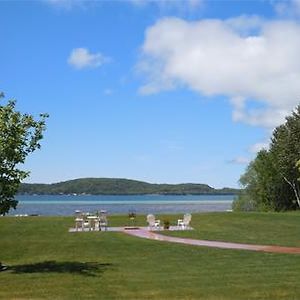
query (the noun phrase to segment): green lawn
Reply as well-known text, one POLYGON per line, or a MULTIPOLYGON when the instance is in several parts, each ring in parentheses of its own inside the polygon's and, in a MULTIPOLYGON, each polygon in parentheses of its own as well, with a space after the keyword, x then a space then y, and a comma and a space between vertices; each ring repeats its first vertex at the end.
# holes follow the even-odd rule
MULTIPOLYGON (((260 253, 247 251, 234 251, 167 243, 141 239, 114 232, 68 233, 68 228, 73 225, 73 218, 49 217, 32 217, 22 218, 6 217, 0 219, 0 260, 11 266, 10 271, 0 272, 0 299, 7 299, 299 299, 300 291, 299 279, 300 273, 300 255, 260 253)), ((216 240, 296 246, 300 246, 300 213, 259 214, 211 213, 209 214, 193 214, 192 225, 196 230, 190 232, 165 233, 174 235, 216 240)), ((127 221, 126 216, 109 217, 111 225, 126 225, 127 221)), ((160 216, 161 219, 167 218, 172 222, 176 222, 177 216, 160 216)), ((140 225, 144 224, 145 217, 140 217, 138 221, 140 225)))
MULTIPOLYGON (((255 244, 289 246, 300 247, 300 212, 290 212, 288 213, 216 213, 194 214, 192 218, 191 226, 196 230, 191 231, 165 232, 169 235, 199 239, 225 241, 255 244)), ((175 224, 178 216, 173 216, 167 219, 170 219, 174 225, 175 224)))

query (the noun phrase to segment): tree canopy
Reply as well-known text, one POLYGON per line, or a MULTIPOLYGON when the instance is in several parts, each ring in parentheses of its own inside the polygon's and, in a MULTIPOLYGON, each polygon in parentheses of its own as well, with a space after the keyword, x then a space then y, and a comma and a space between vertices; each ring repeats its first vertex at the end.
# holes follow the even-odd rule
POLYGON ((250 207, 257 210, 275 210, 275 211, 296 209, 300 207, 300 181, 299 183, 300 172, 300 104, 286 119, 285 123, 277 127, 273 132, 268 150, 261 150, 247 168, 245 173, 241 176, 240 181, 241 185, 245 188, 238 199, 233 206, 234 209, 246 209, 250 207))
MULTIPOLYGON (((16 100, 9 100, 6 104, 0 106, 0 215, 5 215, 12 208, 16 208, 18 202, 16 201, 14 197, 18 190, 21 182, 23 180, 29 175, 29 172, 19 169, 20 164, 24 163, 27 156, 40 147, 40 141, 43 137, 43 132, 45 129, 45 119, 49 116, 46 114, 41 114, 39 120, 35 120, 33 116, 28 114, 23 114, 16 110, 16 100)), ((0 101, 1 99, 3 102, 4 94, 0 92, 0 101)))

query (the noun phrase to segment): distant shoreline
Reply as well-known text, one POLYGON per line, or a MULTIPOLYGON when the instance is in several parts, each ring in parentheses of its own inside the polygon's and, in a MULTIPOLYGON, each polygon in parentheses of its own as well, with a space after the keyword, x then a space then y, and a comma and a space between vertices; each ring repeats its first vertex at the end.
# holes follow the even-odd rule
POLYGON ((203 196, 207 195, 218 196, 227 196, 225 195, 232 196, 236 196, 239 194, 237 193, 194 193, 196 194, 188 193, 156 193, 149 194, 137 193, 125 194, 127 193, 116 194, 118 193, 112 194, 113 193, 108 194, 104 193, 100 194, 89 194, 85 193, 79 194, 74 193, 68 194, 40 194, 34 193, 36 194, 26 193, 18 193, 17 196, 203 196))
POLYGON ((136 180, 117 178, 82 178, 50 184, 36 184, 22 183, 19 190, 19 195, 74 195, 72 196, 81 195, 162 195, 235 195, 239 193, 239 189, 225 187, 220 189, 216 189, 206 184, 191 183, 175 184, 154 184, 136 180))

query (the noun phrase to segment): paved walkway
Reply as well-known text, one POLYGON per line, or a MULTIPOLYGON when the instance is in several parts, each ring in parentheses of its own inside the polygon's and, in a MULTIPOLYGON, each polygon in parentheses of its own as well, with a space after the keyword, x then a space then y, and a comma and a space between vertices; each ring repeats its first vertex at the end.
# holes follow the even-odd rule
POLYGON ((227 249, 245 250, 266 252, 277 253, 300 254, 300 248, 292 247, 273 246, 244 244, 224 242, 212 241, 200 240, 184 238, 180 238, 168 236, 163 235, 143 229, 138 229, 136 230, 124 230, 123 232, 132 236, 154 240, 192 245, 210 247, 216 248, 227 249))
MULTIPOLYGON (((106 229, 102 229, 102 231, 110 231, 117 232, 130 231, 138 229, 146 231, 149 231, 149 227, 132 227, 128 226, 130 227, 107 227, 106 229)), ((99 229, 98 228, 90 230, 90 228, 79 228, 78 230, 75 228, 69 228, 69 232, 75 233, 80 232, 89 232, 94 231, 92 232, 99 231, 99 229)), ((177 231, 182 229, 178 226, 170 226, 169 231, 177 231)), ((183 230, 193 230, 193 228, 191 227, 189 228, 183 230)), ((163 230, 162 226, 160 230, 163 230)), ((159 231, 158 229, 157 231, 159 231)))

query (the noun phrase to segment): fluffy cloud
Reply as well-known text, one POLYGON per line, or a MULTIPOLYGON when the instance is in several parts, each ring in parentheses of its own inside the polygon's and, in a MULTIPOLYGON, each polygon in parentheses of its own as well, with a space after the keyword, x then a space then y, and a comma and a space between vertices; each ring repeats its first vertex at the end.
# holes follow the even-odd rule
POLYGON ((176 18, 166 18, 159 21, 151 27, 147 29, 140 62, 137 67, 139 71, 146 75, 147 83, 139 89, 142 94, 149 94, 184 86, 207 96, 225 95, 229 98, 233 108, 233 120, 271 129, 284 121, 284 117, 299 103, 300 93, 300 24, 290 21, 266 21, 256 17, 242 16, 238 18, 225 20, 209 19, 196 22, 191 22, 176 18))
POLYGON ((75 48, 77 49, 73 49, 68 59, 68 63, 77 69, 92 68, 100 67, 103 64, 109 61, 110 60, 109 58, 104 56, 100 53, 96 53, 94 54, 90 53, 88 49, 84 48, 75 48))
POLYGON ((232 164, 246 165, 250 163, 251 159, 250 157, 254 157, 252 156, 255 155, 261 150, 264 149, 268 150, 269 148, 269 144, 266 140, 266 142, 260 142, 256 143, 249 147, 247 157, 245 156, 238 156, 228 162, 232 164), (250 154, 252 155, 249 155, 250 154))

